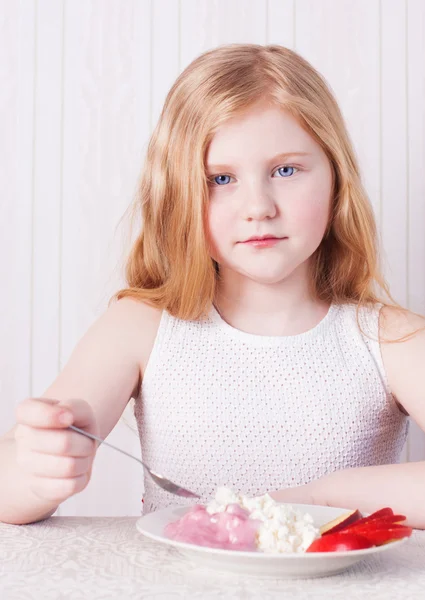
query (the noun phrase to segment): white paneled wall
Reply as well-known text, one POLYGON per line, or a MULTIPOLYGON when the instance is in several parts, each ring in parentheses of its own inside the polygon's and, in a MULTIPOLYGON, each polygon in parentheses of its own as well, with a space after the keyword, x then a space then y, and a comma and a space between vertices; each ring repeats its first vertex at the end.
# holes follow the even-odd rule
MULTIPOLYGON (((0 0, 0 279, 3 290, 0 299, 0 435, 13 425, 15 406, 26 396, 41 394, 57 374, 84 331, 105 308, 110 296, 122 284, 122 259, 129 244, 127 221, 121 219, 132 199, 149 135, 158 117, 167 92, 177 75, 202 51, 229 42, 277 43, 297 50, 324 74, 337 96, 351 134, 380 227, 387 278, 396 299, 412 309, 425 314, 425 0, 199 0, 0 0)), ((100 447, 89 488, 61 505, 60 514, 139 515, 143 473, 137 464, 107 448, 100 447)), ((139 438, 121 421, 108 439, 139 456, 139 438)), ((425 459, 425 437, 414 425, 404 455, 406 460, 425 459)))

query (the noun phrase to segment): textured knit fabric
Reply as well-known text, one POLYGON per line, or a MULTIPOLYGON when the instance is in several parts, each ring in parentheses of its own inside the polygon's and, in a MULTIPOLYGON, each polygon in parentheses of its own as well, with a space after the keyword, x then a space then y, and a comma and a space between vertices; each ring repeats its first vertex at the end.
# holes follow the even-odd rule
MULTIPOLYGON (((355 305, 334 305, 319 324, 309 331, 297 335, 273 337, 245 333, 227 324, 213 307, 208 317, 198 321, 183 321, 163 313, 156 339, 144 376, 141 393, 135 404, 134 412, 139 431, 143 458, 151 468, 175 482, 201 495, 201 502, 208 502, 221 484, 248 495, 257 495, 282 488, 301 485, 340 469, 399 462, 408 431, 409 419, 398 407, 389 389, 382 361, 378 339, 379 306, 359 310, 359 320, 364 333, 358 328, 355 305)), ((145 476, 144 513, 173 505, 194 503, 163 491, 145 476)))

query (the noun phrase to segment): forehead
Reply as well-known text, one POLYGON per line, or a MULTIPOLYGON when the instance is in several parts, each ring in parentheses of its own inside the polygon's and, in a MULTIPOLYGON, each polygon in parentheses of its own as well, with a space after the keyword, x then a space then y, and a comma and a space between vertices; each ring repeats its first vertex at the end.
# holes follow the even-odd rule
POLYGON ((242 160, 246 162, 250 157, 257 160, 261 157, 270 157, 280 154, 299 152, 314 154, 320 153, 321 147, 314 139, 300 124, 295 117, 288 112, 280 108, 261 105, 257 105, 227 120, 215 133, 208 148, 206 155, 206 163, 209 168, 215 164, 222 163, 234 163, 242 160))

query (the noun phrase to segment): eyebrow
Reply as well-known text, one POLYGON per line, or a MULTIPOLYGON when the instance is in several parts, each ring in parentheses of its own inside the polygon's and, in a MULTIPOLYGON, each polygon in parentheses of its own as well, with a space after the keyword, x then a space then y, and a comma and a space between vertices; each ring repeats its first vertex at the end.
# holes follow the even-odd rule
MULTIPOLYGON (((293 157, 306 156, 311 156, 311 153, 298 151, 292 151, 290 152, 280 153, 269 159, 269 162, 274 162, 279 161, 286 160, 293 157)), ((225 170, 231 168, 231 164, 207 164, 206 167, 209 170, 216 170, 214 171, 225 170)))

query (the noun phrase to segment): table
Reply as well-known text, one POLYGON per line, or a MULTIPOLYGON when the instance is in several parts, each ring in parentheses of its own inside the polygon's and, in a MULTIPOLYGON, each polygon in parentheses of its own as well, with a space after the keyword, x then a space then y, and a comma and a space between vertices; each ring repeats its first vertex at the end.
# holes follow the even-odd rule
POLYGON ((238 600, 288 598, 304 599, 316 598, 326 600, 347 599, 399 600, 403 598, 412 600, 425 598, 425 531, 415 530, 409 541, 396 549, 375 555, 351 568, 343 574, 319 579, 297 580, 281 580, 242 576, 219 572, 198 566, 182 556, 176 549, 162 545, 143 537, 135 527, 137 517, 52 517, 44 521, 23 526, 0 523, 0 600, 109 600, 158 599, 187 600, 238 600))

